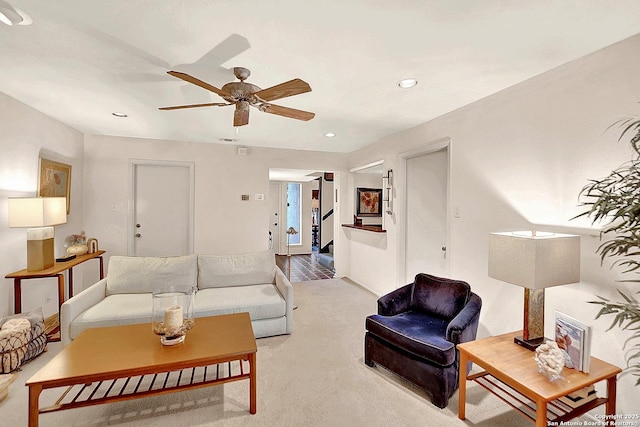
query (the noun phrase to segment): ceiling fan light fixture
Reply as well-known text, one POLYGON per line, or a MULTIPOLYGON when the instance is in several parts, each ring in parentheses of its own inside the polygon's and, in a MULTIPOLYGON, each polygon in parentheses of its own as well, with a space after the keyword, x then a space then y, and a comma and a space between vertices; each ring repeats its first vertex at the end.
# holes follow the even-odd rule
POLYGON ((337 135, 333 132, 328 132, 323 135, 328 138, 332 138, 336 136, 337 135))
POLYGON ((407 78, 399 81, 397 83, 398 86, 403 89, 407 89, 415 87, 418 83, 417 79, 411 78, 407 78))
POLYGON ((177 78, 217 94, 224 99, 226 103, 214 103, 183 105, 166 107, 160 107, 159 110, 172 110, 202 107, 235 105, 233 125, 238 134, 239 127, 247 125, 249 121, 249 107, 256 107, 259 111, 284 117, 305 121, 315 118, 315 113, 299 110, 269 103, 271 101, 310 92, 311 88, 309 84, 298 78, 264 89, 244 81, 251 74, 248 69, 241 67, 234 67, 234 74, 241 81, 227 83, 220 89, 210 84, 185 73, 171 70, 166 73, 177 78))

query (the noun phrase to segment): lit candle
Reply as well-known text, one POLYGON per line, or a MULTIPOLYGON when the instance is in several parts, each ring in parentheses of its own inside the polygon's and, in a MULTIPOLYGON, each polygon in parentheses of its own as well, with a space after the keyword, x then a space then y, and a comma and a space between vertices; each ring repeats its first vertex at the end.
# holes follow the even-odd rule
POLYGON ((164 326, 166 330, 173 330, 177 329, 181 327, 183 322, 183 310, 181 306, 171 306, 165 310, 164 317, 164 326))

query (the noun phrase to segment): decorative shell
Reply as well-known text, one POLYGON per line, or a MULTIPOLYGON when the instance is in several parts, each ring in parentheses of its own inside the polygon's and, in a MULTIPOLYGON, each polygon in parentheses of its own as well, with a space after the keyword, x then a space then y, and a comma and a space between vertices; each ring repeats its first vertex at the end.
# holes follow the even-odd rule
POLYGON ((537 364, 539 372, 544 375, 552 381, 562 378, 561 374, 565 364, 564 356, 562 350, 560 349, 555 341, 548 340, 543 344, 539 346, 536 350, 535 360, 537 364))

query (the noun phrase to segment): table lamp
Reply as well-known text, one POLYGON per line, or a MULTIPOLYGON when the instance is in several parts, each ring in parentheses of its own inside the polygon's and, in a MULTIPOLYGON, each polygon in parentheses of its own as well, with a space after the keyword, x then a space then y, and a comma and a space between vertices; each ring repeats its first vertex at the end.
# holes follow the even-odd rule
POLYGON ((8 198, 8 219, 10 228, 27 227, 27 271, 40 271, 53 266, 55 262, 54 251, 54 225, 65 224, 67 220, 66 211, 66 197, 34 197, 30 198, 8 198))
POLYGON ((564 234, 533 232, 507 232, 505 233, 490 233, 489 242, 489 277, 524 287, 524 324, 522 336, 517 336, 513 341, 532 351, 546 341, 544 334, 544 288, 580 282, 580 236, 564 234))

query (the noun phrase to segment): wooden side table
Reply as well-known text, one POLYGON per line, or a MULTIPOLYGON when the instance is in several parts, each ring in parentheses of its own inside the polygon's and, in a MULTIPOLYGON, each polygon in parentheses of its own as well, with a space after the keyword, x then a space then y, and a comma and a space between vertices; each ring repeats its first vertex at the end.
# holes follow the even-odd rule
MULTIPOLYGON (((58 299, 59 313, 60 307, 65 300, 64 295, 64 277, 63 272, 69 270, 68 290, 69 298, 73 297, 73 267, 91 259, 98 258, 100 263, 100 279, 104 279, 104 265, 103 258, 104 250, 100 250, 93 253, 78 256, 71 260, 64 262, 56 262, 52 267, 38 271, 29 271, 25 269, 8 274, 4 278, 14 279, 14 313, 21 313, 22 308, 21 295, 21 284, 23 279, 29 279, 53 277, 57 277, 58 289, 58 299)), ((59 341, 59 337, 54 339, 51 335, 49 341, 59 341)))
POLYGON ((460 344, 457 347, 460 353, 459 397, 458 418, 465 420, 466 381, 471 379, 494 394, 517 411, 535 423, 537 427, 545 427, 549 425, 556 425, 581 415, 598 406, 605 405, 605 415, 615 415, 616 406, 616 390, 617 374, 621 372, 620 368, 593 357, 591 359, 590 373, 586 373, 567 368, 562 371, 563 379, 552 382, 538 372, 533 352, 515 344, 513 338, 520 333, 519 331, 460 344), (569 407, 556 400, 561 397, 603 380, 607 382, 607 397, 601 397, 576 408, 569 407), (473 362, 486 371, 467 376, 466 367, 468 362, 473 362))

